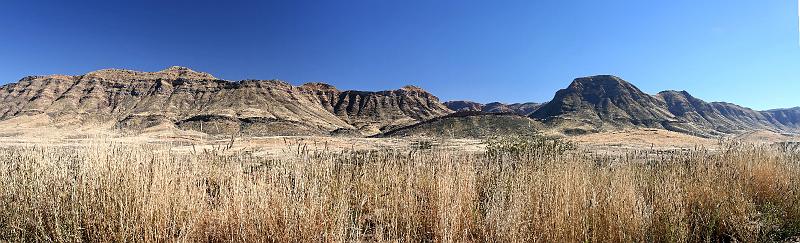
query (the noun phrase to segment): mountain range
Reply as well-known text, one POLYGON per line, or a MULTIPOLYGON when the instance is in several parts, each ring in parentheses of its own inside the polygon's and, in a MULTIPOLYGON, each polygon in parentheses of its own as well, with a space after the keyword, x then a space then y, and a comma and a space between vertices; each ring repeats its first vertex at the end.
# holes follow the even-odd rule
POLYGON ((520 115, 529 115, 538 109, 543 104, 532 102, 522 103, 506 104, 498 102, 493 102, 485 104, 469 101, 448 101, 443 103, 453 111, 477 111, 489 113, 512 113, 520 115))
POLYGON ((713 137, 730 134, 734 134, 757 130, 766 130, 782 133, 796 133, 800 128, 800 108, 758 111, 733 104, 721 102, 707 102, 694 97, 685 91, 664 91, 654 95, 646 94, 631 84, 618 77, 607 75, 602 75, 575 79, 567 88, 556 92, 554 99, 536 110, 529 116, 543 121, 551 126, 561 127, 566 131, 589 132, 630 127, 639 127, 658 128, 706 137, 713 137))
POLYGON ((154 127, 170 127, 213 134, 242 134, 256 136, 295 135, 394 136, 418 135, 479 137, 497 133, 529 132, 533 130, 548 130, 570 135, 637 127, 660 128, 705 137, 713 137, 759 130, 767 130, 783 133, 800 132, 800 108, 758 111, 728 103, 703 101, 684 91, 664 91, 654 95, 647 94, 617 76, 603 75, 575 79, 567 88, 558 91, 550 102, 542 103, 523 103, 513 104, 493 103, 483 104, 467 101, 450 101, 442 103, 436 96, 418 87, 408 86, 396 90, 380 91, 339 90, 334 86, 323 83, 308 83, 298 86, 277 80, 253 80, 231 81, 219 79, 210 74, 176 66, 157 72, 145 72, 116 69, 106 69, 75 76, 65 75, 31 76, 0 87, 0 121, 26 115, 46 115, 54 120, 75 118, 81 123, 89 121, 110 124, 111 128, 134 133, 154 127))

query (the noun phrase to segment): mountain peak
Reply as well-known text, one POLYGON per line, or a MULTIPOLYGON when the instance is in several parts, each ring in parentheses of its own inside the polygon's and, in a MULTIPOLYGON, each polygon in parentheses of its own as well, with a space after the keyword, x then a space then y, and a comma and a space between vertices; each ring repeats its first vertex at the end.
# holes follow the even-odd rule
POLYGON ((672 97, 681 96, 687 98, 694 98, 691 94, 684 90, 679 91, 675 90, 664 90, 666 91, 662 91, 657 94, 658 97, 672 97))
POLYGON ((428 92, 419 87, 412 85, 406 85, 401 88, 401 90, 410 91, 423 92, 427 93, 428 92))
POLYGON ((300 86, 300 87, 309 89, 320 90, 336 90, 338 89, 334 86, 326 83, 318 82, 309 82, 300 86))
POLYGON ((569 87, 573 89, 584 87, 599 87, 622 86, 632 86, 625 81, 621 78, 613 75, 597 75, 593 76, 589 76, 585 77, 577 78, 573 80, 569 87))
POLYGON ((217 78, 208 73, 195 71, 186 67, 177 66, 173 66, 157 72, 147 72, 122 69, 103 69, 87 73, 88 77, 119 80, 142 80, 165 79, 179 79, 177 78, 195 80, 215 80, 217 78))
POLYGON ((203 72, 199 72, 191 69, 187 67, 179 66, 172 66, 168 68, 160 71, 158 73, 170 74, 181 78, 200 79, 217 79, 213 75, 203 72))
POLYGON ((632 126, 661 127, 663 122, 673 120, 673 116, 665 109, 662 101, 643 92, 631 84, 618 77, 611 75, 600 75, 587 77, 577 78, 565 89, 559 90, 553 100, 537 110, 530 116, 541 119, 549 119, 555 117, 567 118, 586 122, 598 128, 601 126, 622 127, 632 126))
POLYGON ((168 68, 161 71, 160 72, 180 71, 188 71, 195 72, 195 71, 187 67, 179 66, 172 66, 168 68))
POLYGON ((499 102, 493 102, 485 104, 469 101, 448 101, 443 104, 453 111, 478 111, 488 113, 513 113, 526 116, 537 110, 542 104, 532 102, 508 104, 499 102))
POLYGON ((602 74, 598 75, 595 75, 582 77, 576 78, 579 80, 615 80, 622 81, 623 79, 617 76, 608 74, 602 74))

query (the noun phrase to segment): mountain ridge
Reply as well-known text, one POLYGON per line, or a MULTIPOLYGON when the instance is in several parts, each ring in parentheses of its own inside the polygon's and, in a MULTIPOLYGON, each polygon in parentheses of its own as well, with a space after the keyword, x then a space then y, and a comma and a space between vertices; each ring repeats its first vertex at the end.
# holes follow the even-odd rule
POLYGON ((553 99, 533 113, 531 117, 543 120, 553 126, 557 126, 561 123, 589 127, 589 132, 634 127, 658 128, 707 137, 727 135, 752 130, 767 130, 781 132, 797 132, 800 128, 799 108, 791 108, 774 111, 759 111, 725 102, 706 102, 693 96, 686 91, 662 91, 655 95, 646 94, 633 85, 618 77, 610 75, 599 75, 575 79, 567 88, 558 91, 553 99))
MULTIPOLYGON (((112 122, 115 128, 133 132, 156 126, 164 125, 213 134, 243 133, 255 136, 359 134, 363 136, 372 136, 411 127, 435 130, 441 125, 456 126, 465 134, 484 134, 467 132, 495 121, 520 127, 559 130, 565 135, 640 127, 665 129, 705 137, 722 136, 756 130, 790 133, 800 132, 800 107, 758 111, 727 102, 707 102, 693 96, 689 92, 669 90, 650 95, 618 76, 600 75, 576 78, 567 87, 556 92, 552 100, 544 103, 522 103, 508 104, 496 102, 484 104, 468 101, 441 102, 436 96, 417 86, 405 86, 398 89, 377 91, 340 90, 329 83, 311 82, 296 86, 281 80, 250 80, 231 81, 219 79, 208 73, 195 71, 185 67, 173 66, 160 71, 148 72, 119 69, 103 69, 80 75, 27 76, 16 82, 0 86, 0 120, 26 115, 45 114, 56 119, 63 117, 78 117, 80 121, 112 122), (490 114, 515 114, 533 119, 542 126, 522 126, 531 122, 511 116, 494 116, 490 114), (457 111, 473 115, 447 116, 457 111)), ((420 134, 441 134, 434 132, 420 132, 420 134)), ((409 134, 418 132, 405 129, 409 134)))
POLYGON ((512 113, 520 115, 529 115, 535 111, 543 105, 542 103, 531 102, 521 103, 515 103, 509 104, 498 102, 492 102, 484 104, 476 102, 464 100, 445 101, 443 104, 453 111, 478 111, 490 113, 512 113))
POLYGON ((53 117, 68 115, 79 115, 83 120, 106 121, 115 122, 117 128, 138 130, 157 124, 172 124, 185 129, 207 129, 214 126, 214 133, 248 132, 257 135, 285 135, 296 131, 298 134, 323 135, 338 129, 356 130, 366 135, 376 134, 387 127, 404 125, 453 112, 439 103, 438 98, 419 88, 407 87, 390 91, 339 91, 332 86, 318 85, 294 86, 286 82, 277 80, 252 80, 230 81, 218 79, 209 74, 175 66, 158 72, 145 72, 117 69, 106 69, 75 76, 62 75, 32 76, 24 78, 17 82, 0 87, 0 119, 29 114, 46 114, 53 117), (282 124, 293 128, 288 130, 269 129, 274 124, 282 124))

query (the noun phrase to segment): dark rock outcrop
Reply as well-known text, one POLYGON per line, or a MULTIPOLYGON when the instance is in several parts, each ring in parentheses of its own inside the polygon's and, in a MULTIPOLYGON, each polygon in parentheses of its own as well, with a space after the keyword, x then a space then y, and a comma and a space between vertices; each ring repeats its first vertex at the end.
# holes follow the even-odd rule
POLYGON ((386 137, 406 137, 410 136, 429 137, 452 138, 483 138, 495 136, 514 135, 530 135, 535 134, 542 130, 543 126, 540 122, 524 116, 508 113, 486 113, 478 111, 462 111, 392 130, 380 135, 386 137))

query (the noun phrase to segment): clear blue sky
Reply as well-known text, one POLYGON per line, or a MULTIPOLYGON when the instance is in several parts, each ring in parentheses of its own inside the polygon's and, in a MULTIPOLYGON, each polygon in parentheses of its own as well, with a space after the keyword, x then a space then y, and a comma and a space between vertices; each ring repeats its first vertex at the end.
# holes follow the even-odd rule
POLYGON ((568 85, 574 77, 598 74, 617 74, 650 94, 667 89, 685 90, 706 101, 727 101, 758 109, 800 106, 800 45, 798 41, 797 1, 791 0, 672 0, 650 1, 633 0, 452 1, 399 1, 377 0, 351 1, 221 1, 217 3, 197 1, 5 1, 0 8, 0 83, 14 82, 27 75, 54 74, 79 74, 102 68, 123 68, 154 72, 172 65, 187 66, 228 80, 277 78, 296 84, 322 80, 344 89, 380 90, 398 88, 408 83, 421 86, 445 100, 458 100, 517 102, 550 100, 555 91, 568 85))

